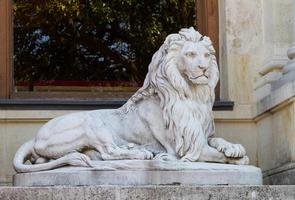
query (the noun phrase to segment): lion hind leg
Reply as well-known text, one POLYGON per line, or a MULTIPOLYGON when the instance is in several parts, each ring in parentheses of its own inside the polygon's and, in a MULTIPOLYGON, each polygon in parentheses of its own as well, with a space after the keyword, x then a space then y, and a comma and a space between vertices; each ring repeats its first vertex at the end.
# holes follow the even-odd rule
POLYGON ((127 149, 123 148, 113 145, 109 146, 107 146, 102 149, 101 147, 100 147, 96 149, 100 152, 102 160, 119 160, 128 159, 145 160, 149 160, 153 158, 153 156, 152 152, 149 151, 144 149, 127 149))
POLYGON ((49 159, 42 157, 40 157, 36 159, 33 164, 42 164, 50 161, 49 160, 49 159))
POLYGON ((73 153, 68 154, 61 158, 59 159, 64 159, 65 163, 72 166, 91 167, 94 168, 94 166, 91 161, 89 157, 86 155, 82 153, 77 152, 73 152, 73 153))

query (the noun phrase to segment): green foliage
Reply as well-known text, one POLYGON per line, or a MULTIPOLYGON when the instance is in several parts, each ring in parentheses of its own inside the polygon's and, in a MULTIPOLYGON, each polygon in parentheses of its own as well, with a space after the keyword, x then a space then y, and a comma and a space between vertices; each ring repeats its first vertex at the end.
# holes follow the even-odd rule
POLYGON ((182 27, 194 26, 195 20, 194 0, 114 0, 110 1, 104 0, 38 0, 34 1, 24 0, 14 0, 14 51, 15 79, 28 81, 41 80, 127 80, 140 84, 146 74, 148 65, 154 52, 159 48, 167 34, 178 31, 182 27))

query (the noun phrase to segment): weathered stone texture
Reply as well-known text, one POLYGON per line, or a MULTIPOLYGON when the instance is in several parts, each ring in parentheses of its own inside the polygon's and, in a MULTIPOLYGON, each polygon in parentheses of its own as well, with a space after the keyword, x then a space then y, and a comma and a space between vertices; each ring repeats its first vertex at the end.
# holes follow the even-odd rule
POLYGON ((91 199, 92 200, 134 200, 132 199, 143 200, 157 199, 164 200, 166 199, 175 200, 179 199, 184 200, 210 200, 226 200, 230 199, 234 200, 243 199, 257 199, 261 200, 265 199, 280 200, 282 199, 287 200, 295 199, 295 186, 215 186, 205 186, 201 187, 185 186, 109 186, 103 186, 95 187, 91 186, 91 187, 26 187, 0 187, 0 200, 34 200, 36 199, 49 200, 80 199, 85 200, 91 199))
POLYGON ((264 184, 273 185, 295 185, 295 163, 293 162, 291 162, 280 167, 270 170, 265 171, 264 174, 264 179, 263 177, 264 184))
POLYGON ((239 165, 223 164, 199 162, 170 162, 130 160, 126 160, 124 161, 93 161, 93 163, 97 169, 89 168, 71 167, 67 167, 46 171, 27 173, 19 173, 14 175, 14 186, 55 186, 59 185, 76 186, 111 185, 187 185, 262 185, 262 174, 260 169, 256 167, 247 165, 239 165), (100 165, 104 165, 104 167, 112 166, 116 166, 115 171, 99 170, 100 165), (122 170, 123 166, 126 169, 122 170))

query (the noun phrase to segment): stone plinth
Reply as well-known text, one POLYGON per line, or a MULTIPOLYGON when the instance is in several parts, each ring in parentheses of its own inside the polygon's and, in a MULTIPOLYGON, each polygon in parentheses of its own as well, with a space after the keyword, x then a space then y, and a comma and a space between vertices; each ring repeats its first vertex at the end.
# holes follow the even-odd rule
POLYGON ((0 187, 0 199, 7 200, 62 200, 110 200, 177 200, 208 200, 206 199, 215 200, 238 200, 242 199, 257 200, 265 200, 269 199, 276 200, 289 200, 294 199, 295 193, 295 185, 289 185, 287 186, 98 186, 76 187, 61 187, 63 186, 54 187, 0 187))
POLYGON ((66 167, 48 171, 29 173, 22 173, 14 175, 14 186, 47 186, 66 185, 70 186, 91 185, 262 185, 262 174, 260 169, 256 167, 247 165, 240 165, 220 164, 210 163, 188 162, 172 162, 152 161, 126 160, 124 161, 96 161, 95 164, 96 168, 66 167))

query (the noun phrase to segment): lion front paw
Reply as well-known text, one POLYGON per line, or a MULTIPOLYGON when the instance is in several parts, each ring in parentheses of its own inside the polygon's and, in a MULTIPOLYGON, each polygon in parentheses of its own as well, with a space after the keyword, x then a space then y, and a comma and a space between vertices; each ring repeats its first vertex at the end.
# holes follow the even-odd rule
POLYGON ((234 158, 241 158, 245 156, 246 154, 245 148, 240 144, 233 144, 226 141, 222 139, 218 138, 214 139, 216 140, 211 141, 211 146, 215 148, 220 152, 224 153, 227 156, 225 157, 234 158))
POLYGON ((176 161, 177 159, 176 157, 170 154, 166 153, 161 153, 157 154, 154 158, 154 160, 165 161, 176 161))
POLYGON ((153 157, 153 153, 147 150, 143 149, 139 150, 140 151, 139 155, 138 153, 139 159, 145 160, 149 160, 153 159, 154 155, 153 157))
POLYGON ((249 160, 248 156, 245 156, 241 158, 229 158, 231 159, 227 162, 230 164, 243 165, 248 165, 249 164, 249 160))
POLYGON ((245 156, 246 154, 246 152, 244 148, 241 144, 231 144, 225 147, 223 153, 224 151, 224 153, 227 157, 236 158, 241 158, 245 156))

